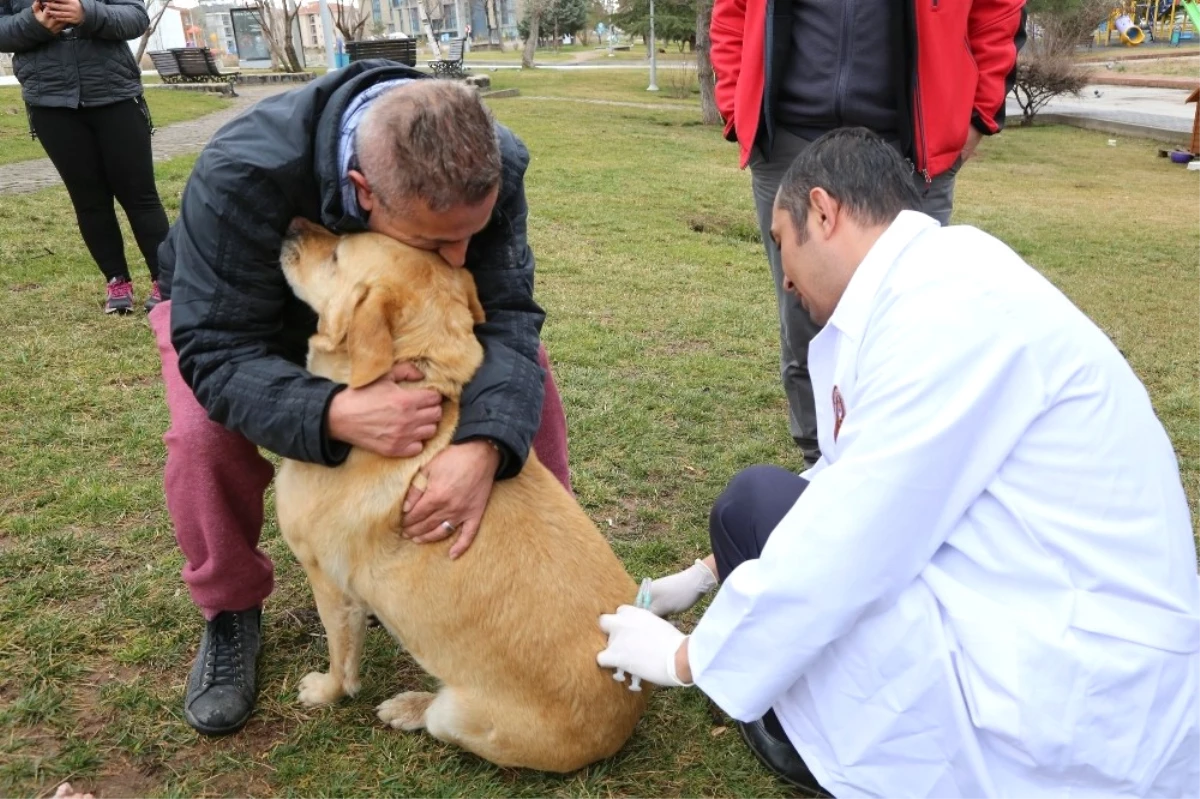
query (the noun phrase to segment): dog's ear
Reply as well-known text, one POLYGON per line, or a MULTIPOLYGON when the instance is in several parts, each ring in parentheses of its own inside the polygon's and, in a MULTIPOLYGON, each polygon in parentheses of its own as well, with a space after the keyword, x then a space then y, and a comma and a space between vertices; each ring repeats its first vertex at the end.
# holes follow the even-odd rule
POLYGON ((468 307, 472 315, 475 324, 483 324, 486 320, 486 315, 479 299, 474 279, 470 272, 465 269, 458 269, 455 272, 463 286, 463 290, 466 295, 468 307))
POLYGON ((358 388, 373 382, 388 372, 394 364, 394 348, 392 324, 392 315, 395 310, 395 302, 390 291, 376 287, 370 287, 360 283, 354 287, 355 298, 346 332, 347 345, 351 367, 349 387, 358 388))

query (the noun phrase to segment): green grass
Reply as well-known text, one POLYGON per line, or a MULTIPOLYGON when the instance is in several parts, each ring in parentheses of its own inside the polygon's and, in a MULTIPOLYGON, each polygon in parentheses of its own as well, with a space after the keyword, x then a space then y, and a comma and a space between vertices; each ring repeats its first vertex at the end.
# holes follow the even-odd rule
MULTIPOLYGON (((101 280, 79 239, 62 189, 0 199, 0 251, 10 298, 0 310, 6 345, 0 349, 0 711, 0 795, 41 796, 63 779, 104 796, 428 795, 449 796, 785 796, 789 790, 759 770, 724 717, 694 691, 661 691, 626 749, 613 759, 564 778, 498 769, 426 736, 381 729, 371 709, 401 686, 423 681, 412 664, 380 630, 369 634, 361 695, 328 710, 306 711, 294 701, 299 676, 324 665, 325 647, 306 583, 270 517, 263 543, 276 562, 277 589, 268 606, 259 713, 240 735, 218 740, 201 739, 182 722, 182 689, 201 626, 179 578, 181 563, 161 497, 165 413, 154 345, 143 317, 105 318, 100 314, 101 280)), ((538 261, 537 297, 549 312, 544 334, 568 411, 575 486, 583 505, 636 577, 678 568, 705 551, 707 507, 736 470, 759 461, 801 467, 786 431, 786 407, 778 381, 775 302, 753 220, 748 173, 736 169, 736 148, 696 122, 696 113, 513 98, 493 102, 496 113, 529 144, 530 235, 538 261)), ((1200 386, 1195 345, 1200 337, 1196 176, 1155 156, 1158 145, 1121 139, 1121 173, 1101 169, 1114 158, 1103 134, 1035 126, 991 139, 959 178, 956 221, 976 224, 1002 237, 1058 284, 1115 339, 1145 383, 1178 451, 1193 512, 1200 489, 1200 386)), ((643 78, 637 73, 537 74, 513 76, 525 93, 645 101, 643 78)), ((191 160, 159 164, 160 188, 172 215, 191 160)))
MULTIPOLYGON (((0 165, 47 157, 39 141, 31 139, 26 114, 19 87, 0 87, 0 165)), ((224 98, 181 91, 177 92, 156 90, 147 92, 146 97, 155 126, 159 127, 194 118, 225 108, 230 101, 224 98)))
POLYGON ((1117 65, 1114 71, 1118 73, 1178 77, 1189 77, 1195 79, 1200 86, 1200 53, 1199 55, 1160 59, 1125 61, 1117 65))
MULTIPOLYGON (((616 50, 610 59, 607 53, 607 45, 597 45, 593 38, 591 44, 562 46, 556 50, 550 47, 538 48, 535 53, 535 64, 553 64, 579 62, 599 64, 619 62, 637 62, 648 63, 648 51, 643 43, 635 42, 626 50, 616 50)), ((522 56, 522 48, 510 47, 503 52, 495 50, 471 50, 464 59, 468 65, 480 63, 520 63, 522 56)), ((658 54, 658 61, 695 61, 695 54, 691 52, 680 52, 676 43, 669 43, 664 46, 660 41, 659 48, 666 51, 658 54)), ((427 54, 427 47, 421 50, 427 54)))
MULTIPOLYGON (((647 92, 649 70, 591 70, 575 72, 567 70, 514 70, 500 69, 488 73, 485 68, 475 68, 476 74, 486 74, 491 78, 493 90, 517 88, 526 97, 552 97, 567 100, 601 101, 678 106, 687 104, 699 110, 699 98, 694 70, 679 64, 659 65, 658 72, 659 92, 647 92), (677 85, 687 86, 687 97, 683 99, 669 91, 677 85)), ((548 115, 572 115, 579 104, 555 103, 544 109, 548 115)), ((497 99, 496 109, 505 109, 511 101, 497 99)), ((692 120, 684 119, 672 124, 688 125, 692 120)), ((615 109, 607 113, 618 113, 615 109)))

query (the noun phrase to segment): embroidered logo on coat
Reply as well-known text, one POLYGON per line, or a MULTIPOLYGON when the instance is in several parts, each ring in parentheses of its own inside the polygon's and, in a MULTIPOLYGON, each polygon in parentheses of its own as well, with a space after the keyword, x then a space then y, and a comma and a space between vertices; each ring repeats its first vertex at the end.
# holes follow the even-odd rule
POLYGON ((834 425, 833 438, 836 443, 846 412, 843 398, 836 384, 832 391, 832 402, 835 422, 834 425))

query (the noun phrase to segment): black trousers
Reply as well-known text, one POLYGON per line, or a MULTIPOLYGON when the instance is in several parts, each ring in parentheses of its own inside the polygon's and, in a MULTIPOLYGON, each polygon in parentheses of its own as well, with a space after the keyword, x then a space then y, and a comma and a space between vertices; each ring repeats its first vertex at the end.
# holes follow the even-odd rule
MULTIPOLYGON (((734 477, 711 508, 709 529, 712 548, 717 564, 718 578, 722 583, 736 567, 747 560, 758 559, 771 533, 800 497, 809 483, 794 473, 775 466, 757 465, 744 470, 734 477)), ((791 745, 772 709, 762 719, 765 729, 777 740, 791 745)), ((799 779, 819 795, 825 795, 810 773, 799 779)))
POLYGON ((114 198, 119 201, 125 212, 152 279, 156 280, 158 273, 157 249, 168 233, 168 221, 156 188, 152 158, 150 117, 144 99, 140 97, 94 108, 63 108, 32 106, 28 110, 33 129, 66 186, 75 210, 80 232, 89 251, 107 279, 130 278, 122 234, 115 212, 114 198))

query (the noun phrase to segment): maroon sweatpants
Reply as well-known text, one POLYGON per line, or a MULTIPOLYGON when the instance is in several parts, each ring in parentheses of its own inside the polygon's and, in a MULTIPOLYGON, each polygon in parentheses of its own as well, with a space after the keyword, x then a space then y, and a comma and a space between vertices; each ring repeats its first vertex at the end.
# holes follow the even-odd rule
MULTIPOLYGON (((167 450, 164 485, 168 511, 173 522, 178 543, 187 561, 182 573, 193 600, 209 620, 222 611, 241 611, 261 604, 273 589, 273 563, 258 546, 264 518, 264 494, 273 477, 273 467, 249 440, 210 420, 179 373, 177 354, 169 338, 170 301, 154 307, 148 318, 160 352, 170 425, 164 436, 167 450)), ((570 492, 565 414, 544 348, 539 348, 539 362, 547 374, 541 424, 532 444, 539 458, 570 492)))

